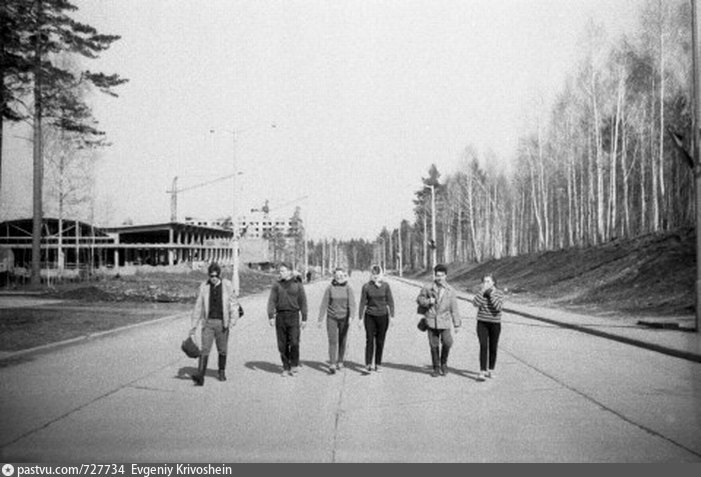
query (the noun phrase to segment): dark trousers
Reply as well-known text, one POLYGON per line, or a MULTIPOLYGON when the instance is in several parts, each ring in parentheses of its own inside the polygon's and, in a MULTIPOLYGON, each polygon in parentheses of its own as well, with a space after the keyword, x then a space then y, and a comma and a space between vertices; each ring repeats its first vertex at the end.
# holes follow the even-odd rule
POLYGON ((437 368, 439 364, 443 366, 447 365, 447 362, 450 350, 454 342, 451 329, 438 329, 428 328, 427 333, 429 344, 431 350, 432 362, 434 368, 437 368))
POLYGON ((227 353, 227 347, 229 334, 229 330, 224 331, 222 320, 217 320, 207 319, 204 323, 202 329, 202 345, 201 356, 209 356, 213 343, 216 343, 218 353, 225 356, 227 353))
POLYGON ((477 334, 480 346, 480 371, 492 370, 495 368, 499 338, 501 330, 501 323, 496 323, 481 321, 477 320, 477 334))
POLYGON ((331 365, 344 361, 349 323, 349 319, 338 320, 331 318, 327 318, 327 327, 329 350, 329 361, 331 365))
POLYGON ((276 316, 276 332, 278 345, 278 349, 280 353, 283 369, 289 370, 293 367, 299 366, 299 353, 300 333, 299 312, 278 312, 276 316))
POLYGON ((378 366, 382 364, 382 358, 385 339, 389 323, 389 315, 373 316, 366 313, 364 319, 366 334, 365 365, 371 365, 373 361, 373 354, 375 359, 375 365, 378 366))

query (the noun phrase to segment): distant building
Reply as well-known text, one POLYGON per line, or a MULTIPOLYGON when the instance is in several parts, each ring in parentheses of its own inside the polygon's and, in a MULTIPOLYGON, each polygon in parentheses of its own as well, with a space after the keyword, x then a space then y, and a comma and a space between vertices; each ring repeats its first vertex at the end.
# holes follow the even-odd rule
POLYGON ((221 228, 231 230, 231 221, 230 217, 214 219, 205 219, 193 217, 185 217, 184 224, 191 225, 214 228, 221 228))
MULTIPOLYGON (((137 265, 172 265, 183 262, 202 262, 217 261, 221 263, 231 263, 233 258, 232 231, 217 227, 206 227, 175 222, 100 228, 79 221, 44 218, 42 226, 41 247, 41 268, 45 269, 118 267, 137 265)), ((31 267, 33 220, 28 218, 0 223, 0 247, 5 267, 27 269, 31 267)))
POLYGON ((241 237, 253 239, 262 238, 268 239, 277 233, 283 236, 288 236, 294 231, 295 226, 291 218, 287 217, 279 217, 271 216, 264 211, 254 209, 247 215, 238 218, 238 224, 241 237))

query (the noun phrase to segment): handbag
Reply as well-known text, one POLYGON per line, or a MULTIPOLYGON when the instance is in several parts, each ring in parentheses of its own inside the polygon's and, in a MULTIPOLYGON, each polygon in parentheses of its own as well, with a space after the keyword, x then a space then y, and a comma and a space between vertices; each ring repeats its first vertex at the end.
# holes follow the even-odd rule
POLYGON ((181 347, 182 351, 190 358, 198 358, 200 355, 200 350, 199 348, 193 339, 192 336, 188 336, 188 338, 182 342, 181 347))
POLYGON ((417 327, 419 331, 423 332, 427 331, 428 327, 426 318, 424 317, 422 317, 417 324, 417 327))

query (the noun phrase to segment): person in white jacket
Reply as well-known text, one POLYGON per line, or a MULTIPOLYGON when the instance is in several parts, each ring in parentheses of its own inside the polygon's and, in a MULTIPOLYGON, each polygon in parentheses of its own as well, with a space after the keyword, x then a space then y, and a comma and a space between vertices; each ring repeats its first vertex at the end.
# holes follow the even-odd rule
POLYGON ((417 298, 417 303, 424 311, 424 317, 426 321, 428 340, 430 348, 433 370, 431 375, 434 377, 447 375, 447 363, 450 350, 453 344, 452 328, 454 327, 456 334, 461 324, 461 319, 459 315, 457 296, 455 289, 447 283, 447 269, 445 265, 439 264, 434 267, 434 281, 422 288, 417 298))
POLYGON ((191 318, 191 326, 190 335, 194 336, 197 330, 201 326, 201 353, 199 360, 197 374, 191 376, 196 385, 203 386, 209 356, 213 343, 216 343, 218 354, 218 380, 226 381, 225 373, 229 332, 230 328, 235 325, 239 317, 239 304, 234 292, 232 282, 221 277, 221 267, 213 261, 208 268, 209 279, 200 285, 198 295, 191 318))

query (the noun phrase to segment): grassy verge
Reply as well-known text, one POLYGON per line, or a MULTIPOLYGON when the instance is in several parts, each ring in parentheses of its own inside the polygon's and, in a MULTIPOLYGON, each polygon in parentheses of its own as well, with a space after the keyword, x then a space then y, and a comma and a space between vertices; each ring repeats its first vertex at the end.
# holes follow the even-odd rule
MULTIPOLYGON (((198 285, 207 278, 203 272, 192 272, 180 274, 166 273, 151 273, 106 280, 62 285, 46 293, 43 298, 60 299, 58 303, 52 301, 42 306, 41 299, 31 306, 8 308, 0 307, 0 352, 18 351, 164 317, 175 314, 190 311, 197 295, 198 285)), ((273 275, 244 270, 241 274, 241 297, 267 290, 274 279, 273 275)))

